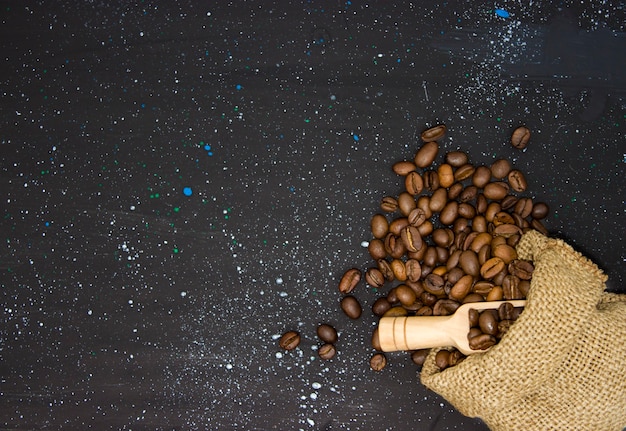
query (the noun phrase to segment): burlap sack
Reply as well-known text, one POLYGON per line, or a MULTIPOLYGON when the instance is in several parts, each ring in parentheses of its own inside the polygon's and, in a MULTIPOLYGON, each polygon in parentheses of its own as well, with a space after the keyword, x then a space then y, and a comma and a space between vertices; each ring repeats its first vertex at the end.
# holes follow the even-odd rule
POLYGON ((626 296, 605 292, 606 276, 591 262, 562 241, 548 238, 532 230, 524 235, 517 247, 519 258, 534 260, 535 269, 525 310, 503 339, 487 352, 473 355, 457 365, 440 372, 434 361, 435 349, 430 353, 422 369, 421 380, 424 385, 443 396, 464 415, 481 418, 493 431, 528 430, 622 430, 626 425, 626 296))

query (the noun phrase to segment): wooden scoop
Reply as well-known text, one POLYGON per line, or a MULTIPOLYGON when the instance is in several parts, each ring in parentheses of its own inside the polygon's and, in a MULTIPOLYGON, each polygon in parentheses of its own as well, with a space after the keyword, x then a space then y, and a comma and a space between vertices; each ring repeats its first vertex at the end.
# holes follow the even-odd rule
POLYGON ((503 302, 509 302, 515 307, 523 307, 526 303, 525 299, 505 301, 477 302, 465 304, 459 307, 453 315, 445 316, 422 316, 382 317, 379 322, 378 329, 378 335, 381 349, 386 352, 405 350, 413 350, 438 347, 455 347, 462 353, 467 355, 484 351, 470 349, 468 341, 469 323, 469 310, 497 309, 503 302))

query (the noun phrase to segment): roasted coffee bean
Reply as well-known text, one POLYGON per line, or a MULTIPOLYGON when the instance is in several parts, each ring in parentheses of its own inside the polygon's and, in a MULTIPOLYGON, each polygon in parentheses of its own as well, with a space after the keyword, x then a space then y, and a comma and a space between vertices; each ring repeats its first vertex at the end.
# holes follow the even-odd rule
POLYGON ((288 331, 283 334, 279 340, 279 344, 280 348, 284 349, 289 351, 295 349, 299 345, 301 338, 299 333, 295 331, 288 331))
POLYGON ((500 200, 504 198, 508 194, 509 188, 509 184, 502 182, 492 182, 485 185, 483 193, 485 197, 491 200, 500 200))
POLYGON ((383 258, 386 256, 386 252, 383 241, 379 239, 374 239, 369 242, 368 247, 368 251, 370 255, 374 260, 378 260, 383 258))
POLYGON ((429 142, 438 140, 442 138, 445 134, 447 129, 445 125, 441 124, 430 128, 422 132, 421 139, 425 142, 429 142))
MULTIPOLYGON (((445 205, 441 210, 440 217, 440 221, 445 225, 451 225, 458 216, 459 210, 459 204, 455 201, 448 201, 445 205)), ((431 202, 432 204, 432 199, 431 202)))
POLYGON ((370 366, 372 370, 378 372, 380 371, 386 366, 387 362, 386 356, 382 353, 376 353, 371 357, 370 362, 370 366))
POLYGON ((508 270, 510 274, 518 277, 523 280, 530 280, 532 276, 534 269, 534 265, 529 260, 524 260, 516 259, 509 263, 508 270))
POLYGON ((414 208, 409 214, 407 218, 410 225, 413 226, 417 227, 423 223, 427 219, 426 214, 424 210, 420 208, 414 208))
POLYGON ((476 215, 472 220, 472 230, 476 232, 482 233, 483 232, 487 232, 487 221, 485 216, 481 215, 476 215))
POLYGON ((527 187, 527 183, 526 179, 524 175, 521 171, 515 169, 511 171, 508 175, 508 181, 511 188, 517 192, 524 192, 527 187))
POLYGON ((424 188, 430 192, 434 192, 436 190, 440 188, 439 177, 436 171, 428 170, 424 172, 423 176, 424 188))
POLYGON ((487 295, 486 297, 486 301, 499 301, 503 299, 504 298, 504 294, 502 286, 496 285, 491 290, 487 295))
MULTIPOLYGON (((479 314, 478 310, 472 308, 468 311, 469 327, 472 328, 477 327, 479 324, 479 318, 480 312, 479 314)), ((468 338, 470 334, 468 332, 468 338)))
POLYGON ((501 320, 510 320, 514 318, 514 309, 515 307, 509 302, 504 302, 499 306, 498 311, 498 318, 501 320))
POLYGON ((362 275, 360 270, 356 268, 352 268, 345 272, 340 281, 339 286, 339 291, 343 294, 347 294, 353 291, 358 284, 361 279, 361 275, 362 275))
POLYGON ((523 297, 527 297, 530 289, 530 281, 528 280, 521 280, 518 285, 518 288, 520 292, 523 297))
POLYGON ((380 259, 376 262, 378 268, 382 274, 386 281, 392 281, 395 277, 394 278, 394 273, 390 264, 386 259, 380 259))
MULTIPOLYGON (((430 220, 426 220, 425 222, 418 226, 417 227, 418 231, 422 237, 425 237, 431 234, 434 228, 433 224, 430 220)), ((422 248, 421 250, 425 250, 427 248, 423 247, 422 248)))
POLYGON ((470 185, 464 188, 464 189, 459 196, 459 198, 460 202, 465 203, 463 202, 468 202, 475 199, 478 193, 478 189, 475 185, 470 185))
POLYGON ((402 240, 405 246, 408 251, 415 252, 421 249, 423 245, 422 237, 417 228, 411 225, 410 225, 402 230, 401 235, 402 240))
POLYGON ((431 307, 436 303, 439 298, 436 295, 426 291, 426 287, 424 282, 423 285, 425 290, 420 296, 420 301, 425 305, 431 307))
POLYGON ((395 235, 396 236, 400 236, 403 229, 409 225, 408 220, 406 217, 399 217, 394 219, 393 219, 389 225, 389 231, 395 235))
POLYGON ((380 239, 385 237, 388 232, 389 224, 385 216, 381 214, 375 214, 372 218, 370 222, 371 231, 374 237, 380 239))
POLYGON ((468 240, 472 238, 468 248, 476 253, 486 245, 490 246, 493 238, 491 234, 484 232, 473 232, 471 237, 468 235, 468 240))
POLYGON ((455 178, 456 181, 461 182, 466 179, 471 177, 473 174, 475 170, 474 166, 468 163, 466 163, 458 168, 455 172, 454 174, 455 178))
POLYGON ((392 166, 392 170, 397 174, 403 176, 405 176, 412 172, 416 170, 416 166, 413 162, 407 161, 401 161, 396 163, 392 166))
POLYGON ((437 367, 441 370, 445 370, 449 365, 449 360, 450 352, 447 350, 443 349, 443 350, 438 351, 436 355, 435 356, 435 363, 437 367))
POLYGON ((481 295, 477 293, 472 292, 465 297, 462 302, 464 304, 469 303, 484 302, 485 298, 481 295))
POLYGON ((464 165, 468 163, 468 158, 467 154, 461 151, 453 151, 446 154, 445 159, 447 163, 454 167, 459 167, 464 165))
POLYGON ((495 345, 497 341, 495 337, 491 335, 484 333, 469 339, 469 345, 470 349, 475 350, 485 350, 495 345))
POLYGON ((418 208, 424 211, 425 216, 427 220, 433 215, 432 211, 430 209, 430 196, 422 195, 417 200, 417 208, 418 208))
POLYGON ((461 353, 461 352, 457 350, 453 350, 450 354, 448 361, 450 367, 454 366, 458 364, 463 361, 466 357, 466 356, 461 353))
POLYGON ((401 282, 404 282, 407 278, 405 265, 403 261, 399 259, 393 259, 390 263, 390 265, 393 275, 395 279, 401 282))
POLYGON ((491 233, 495 236, 502 236, 507 238, 516 235, 521 235, 523 230, 514 224, 502 224, 495 227, 491 233))
POLYGON ((527 127, 521 126, 514 130, 512 134, 511 141, 512 146, 518 149, 522 149, 526 148, 530 138, 530 131, 527 127))
POLYGON ((476 202, 475 206, 477 214, 484 214, 487 208, 488 204, 488 202, 485 194, 483 193, 479 193, 476 198, 476 202))
POLYGON ((503 295, 504 299, 509 300, 522 299, 523 297, 519 287, 520 280, 517 276, 509 274, 509 275, 505 276, 502 283, 503 295))
POLYGON ((422 178, 418 172, 414 171, 406 175, 405 180, 405 190, 412 195, 416 195, 422 192, 424 188, 424 182, 422 178))
POLYGON ((336 354, 336 349, 334 345, 329 343, 326 343, 321 346, 318 350, 318 355, 321 359, 325 360, 329 360, 333 358, 336 354))
POLYGON ((482 269, 482 267, 491 257, 491 248, 490 244, 484 244, 480 249, 477 254, 479 262, 480 263, 482 269))
POLYGON ((517 259, 517 253, 515 249, 504 242, 503 244, 499 244, 494 247, 492 245, 492 256, 500 258, 507 266, 513 260, 517 259))
POLYGON ((453 172, 452 166, 446 163, 441 164, 437 170, 439 181, 440 186, 444 188, 448 188, 455 182, 453 172))
POLYGON ((415 165, 420 168, 424 168, 430 166, 433 162, 437 156, 439 147, 437 143, 430 141, 432 142, 427 142, 419 149, 415 155, 414 160, 415 165))
POLYGON ((549 208, 547 204, 543 202, 538 202, 533 205, 533 206, 531 214, 532 218, 539 220, 543 219, 547 216, 549 212, 549 208))
POLYGON ((426 358, 430 352, 430 349, 420 349, 411 353, 411 360, 417 365, 421 367, 424 363, 426 359, 426 358))
POLYGON ((379 317, 380 317, 391 308, 391 305, 388 300, 384 297, 379 297, 372 305, 372 310, 373 314, 379 317))
POLYGON ((328 324, 320 324, 317 329, 317 335, 322 341, 326 343, 334 344, 338 341, 338 336, 337 332, 334 327, 328 324))
POLYGON ((418 259, 408 259, 405 263, 406 276, 409 281, 416 282, 420 279, 421 275, 421 265, 418 259))
POLYGON ((471 275, 463 275, 454 285, 451 289, 449 293, 448 297, 457 301, 462 301, 471 291, 474 279, 471 275))
POLYGON ((425 305, 421 307, 415 312, 416 317, 417 316, 431 316, 433 315, 433 311, 432 307, 425 305))
POLYGON ((501 203, 497 202, 493 202, 489 203, 484 216, 487 222, 493 222, 493 218, 494 219, 496 214, 502 211, 501 203))
MULTIPOLYGON (((412 210, 416 208, 416 202, 413 195, 407 192, 402 192, 398 197, 397 202, 398 200, 398 206, 400 213, 406 217, 412 210)), ((408 219, 407 222, 408 224, 408 219)))
POLYGON ((480 280, 476 282, 475 281, 473 288, 472 287, 473 292, 485 297, 492 291, 496 284, 492 281, 486 280, 480 280))
POLYGON ((502 199, 501 204, 501 209, 505 211, 515 207, 517 203, 519 198, 517 196, 511 195, 509 194, 502 199))
POLYGON ((440 299, 432 307, 433 311, 433 315, 444 316, 453 314, 457 310, 460 305, 460 303, 454 300, 450 299, 440 299))
POLYGON ((484 188, 489 182, 491 178, 491 173, 490 169, 485 166, 477 166, 472 176, 472 184, 478 188, 484 188))
POLYGON ((462 245, 462 249, 465 250, 469 250, 471 245, 475 239, 479 234, 479 232, 475 232, 473 231, 468 233, 462 245))
POLYGON ((366 272, 365 278, 367 283, 371 286, 375 288, 381 288, 385 282, 385 278, 381 271, 377 268, 369 268, 366 272))
POLYGON ((516 204, 514 208, 515 213, 520 215, 520 217, 524 218, 528 217, 531 213, 534 205, 531 198, 520 198, 516 204))
POLYGON ((454 200, 458 198, 463 190, 464 190, 464 187, 462 183, 455 182, 449 187, 448 192, 448 199, 450 200, 454 200))
POLYGON ((479 327, 483 333, 495 336, 498 333, 498 329, 497 325, 498 321, 497 315, 497 311, 492 309, 488 309, 482 311, 479 316, 479 327))
POLYGON ((480 269, 480 275, 485 279, 491 279, 506 268, 506 266, 502 259, 498 257, 493 257, 485 262, 480 269))
POLYGON ((357 299, 353 296, 348 295, 343 298, 340 303, 341 308, 348 317, 352 319, 357 319, 361 316, 362 310, 361 306, 357 299))
POLYGON ((459 258, 459 264, 466 274, 468 274, 474 277, 478 277, 480 273, 480 267, 476 253, 470 250, 466 250, 462 252, 459 258))
POLYGON ((396 294, 400 302, 404 306, 408 306, 414 303, 417 298, 414 291, 411 288, 404 284, 401 284, 396 287, 396 294))
POLYGON ((493 177, 499 180, 504 179, 508 175, 512 168, 510 162, 506 159, 499 159, 494 161, 491 167, 491 173, 493 177))
POLYGON ((476 210, 473 206, 468 203, 465 202, 463 203, 458 204, 458 209, 457 211, 459 216, 468 219, 473 219, 476 215, 476 210))
POLYGON ((502 211, 495 215, 495 216, 492 222, 494 226, 498 226, 504 224, 515 224, 515 221, 511 214, 507 213, 509 212, 502 211))
POLYGON ((454 239, 454 234, 451 229, 447 228, 439 228, 434 230, 432 234, 432 238, 435 244, 442 247, 449 247, 453 243, 454 239))
MULTIPOLYGON (((444 295, 444 286, 445 282, 441 276, 433 273, 431 273, 425 278, 423 282, 423 286, 426 291, 427 292, 437 296, 444 295)), ((421 301, 425 303, 427 301, 421 301)))
POLYGON ((396 211, 398 207, 398 204, 396 199, 390 196, 388 196, 383 198, 381 202, 380 207, 384 212, 391 213, 396 211))
POLYGON ((499 339, 501 339, 508 331, 514 322, 513 320, 502 320, 498 322, 498 334, 495 336, 499 339))
POLYGON ((440 212, 446 205, 448 203, 447 198, 447 194, 445 189, 437 189, 433 194, 430 200, 429 207, 432 212, 440 212))

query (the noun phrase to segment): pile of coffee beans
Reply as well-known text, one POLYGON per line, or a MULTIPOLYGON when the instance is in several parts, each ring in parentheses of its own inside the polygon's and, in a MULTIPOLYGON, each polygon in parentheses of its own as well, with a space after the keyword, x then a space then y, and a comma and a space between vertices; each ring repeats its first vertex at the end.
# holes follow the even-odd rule
MULTIPOLYGON (((372 237, 368 244, 368 251, 374 262, 364 273, 357 268, 348 269, 340 279, 338 287, 341 294, 340 308, 350 319, 358 319, 362 314, 362 306, 352 293, 363 279, 376 292, 387 292, 372 302, 372 313, 377 317, 418 315, 452 315, 461 304, 474 302, 524 299, 528 291, 533 268, 532 262, 519 259, 515 248, 524 231, 532 229, 548 234, 541 221, 550 213, 547 204, 522 196, 528 186, 525 174, 505 159, 497 159, 489 166, 472 164, 467 154, 460 150, 448 152, 439 166, 434 165, 439 155, 439 141, 447 131, 445 125, 439 125, 422 132, 423 143, 411 160, 399 161, 392 166, 393 171, 403 178, 404 189, 396 196, 384 196, 380 203, 381 212, 373 215, 370 225, 372 237)), ((379 372, 388 362, 381 352, 376 329, 372 336, 372 345, 377 352, 371 357, 370 367, 379 372)), ((530 131, 522 126, 513 131, 511 145, 522 150, 529 143, 530 131)), ((448 367, 461 361, 464 356, 455 349, 442 353, 438 363, 448 367)), ((504 332, 499 329, 496 334, 481 331, 480 340, 496 343, 504 332)), ((410 352, 413 362, 421 366, 429 349, 410 352)), ((334 344, 322 338, 326 345, 333 346, 331 357, 335 355, 334 344)), ((514 319, 501 319, 503 328, 514 319)))

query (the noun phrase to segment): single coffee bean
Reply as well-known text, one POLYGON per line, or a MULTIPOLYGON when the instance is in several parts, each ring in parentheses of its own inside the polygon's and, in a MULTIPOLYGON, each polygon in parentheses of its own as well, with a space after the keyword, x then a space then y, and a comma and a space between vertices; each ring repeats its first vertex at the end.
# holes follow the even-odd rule
POLYGON ((487 208, 485 212, 485 217, 486 221, 491 222, 493 222, 495 215, 501 211, 502 211, 501 203, 497 202, 492 202, 490 203, 489 203, 487 208))
POLYGON ((411 353, 411 360, 417 365, 421 367, 424 363, 430 351, 430 349, 420 349, 411 353))
MULTIPOLYGON (((504 242, 503 244, 499 244, 494 247, 492 246, 492 256, 500 258, 507 266, 513 260, 517 259, 517 253, 515 249, 504 242)), ((501 237, 497 237, 500 238, 505 238, 501 237)))
POLYGON ((480 273, 480 267, 478 259, 477 254, 471 250, 466 250, 462 252, 459 258, 459 264, 466 274, 468 274, 474 277, 478 277, 480 273))
POLYGON ((339 286, 339 291, 343 294, 347 294, 353 291, 356 287, 361 279, 361 271, 356 268, 352 268, 345 272, 340 281, 339 286))
POLYGON ((408 220, 406 217, 399 217, 392 220, 389 225, 389 231, 395 235, 396 236, 400 236, 402 231, 405 227, 409 225, 408 220))
POLYGON ((279 345, 281 348, 289 351, 295 349, 299 345, 301 338, 299 333, 295 331, 288 331, 283 334, 279 340, 279 345))
POLYGON ((547 204, 543 202, 538 202, 533 205, 531 215, 533 219, 541 220, 547 216, 549 212, 549 208, 547 204))
MULTIPOLYGON (((478 323, 472 327, 470 327, 470 329, 468 332, 468 340, 472 340, 471 339, 483 334, 483 333, 479 327, 478 328, 478 323)), ((476 310, 474 310, 478 315, 479 317, 479 312, 476 310)), ((470 311, 472 310, 471 308, 470 311)))
POLYGON ((527 218, 531 213, 534 206, 531 198, 524 198, 519 199, 514 208, 515 213, 518 214, 522 218, 527 218))
MULTIPOLYGON (((416 208, 416 202, 413 195, 407 192, 402 192, 398 197, 397 202, 398 200, 398 207, 402 215, 407 216, 412 210, 416 208)), ((409 220, 406 220, 407 225, 409 220)))
POLYGON ((498 226, 504 224, 515 224, 515 221, 511 214, 505 211, 500 211, 502 212, 497 213, 494 218, 492 222, 494 226, 498 226))
POLYGON ((488 228, 486 217, 482 215, 476 215, 472 220, 472 230, 480 233, 487 232, 488 228))
POLYGON ((491 335, 496 335, 498 331, 497 322, 498 322, 497 315, 497 310, 484 310, 480 313, 479 318, 479 326, 483 333, 491 335))
POLYGON ((474 185, 470 185, 464 188, 464 189, 459 196, 459 199, 462 203, 471 201, 471 200, 475 199, 478 193, 478 188, 474 185))
POLYGON ((458 168, 455 172, 454 174, 455 178, 456 181, 461 182, 466 179, 471 177, 474 173, 475 169, 471 164, 467 163, 458 168))
POLYGON ((398 207, 398 204, 396 199, 390 196, 388 196, 383 198, 381 202, 380 207, 384 212, 391 213, 396 211, 398 207))
POLYGON ((421 139, 425 142, 429 142, 438 140, 442 138, 445 134, 447 129, 445 125, 441 124, 428 129, 421 133, 421 139))
POLYGON ((408 280, 413 282, 417 282, 420 278, 421 274, 421 265, 418 259, 410 259, 412 258, 406 260, 405 265, 406 275, 408 280))
POLYGON ((370 222, 371 231, 374 237, 380 239, 385 237, 388 232, 389 224, 385 216, 381 214, 375 214, 372 218, 370 222))
POLYGON ((433 311, 432 307, 425 305, 421 307, 415 312, 416 317, 417 316, 431 316, 433 315, 433 311))
POLYGON ((518 277, 523 280, 530 280, 532 276, 534 270, 534 266, 531 261, 526 260, 516 259, 509 263, 508 270, 510 274, 518 277))
POLYGON ((390 264, 386 259, 380 259, 376 262, 378 268, 382 274, 386 281, 392 281, 394 278, 394 274, 390 264))
POLYGON ((472 176, 472 184, 478 188, 484 188, 489 182, 491 178, 491 173, 490 169, 485 166, 478 166, 475 170, 472 176))
POLYGON ((422 168, 428 167, 432 164, 438 153, 439 148, 437 142, 429 141, 424 144, 416 153, 414 158, 414 162, 417 167, 422 168))
POLYGON ((499 159, 494 161, 491 167, 491 173, 493 177, 499 180, 504 179, 508 175, 512 168, 510 162, 506 159, 499 159))
POLYGON ((468 303, 483 302, 485 301, 485 298, 481 295, 477 293, 473 292, 472 292, 465 297, 462 302, 464 304, 468 303))
POLYGON ((501 339, 508 331, 514 322, 513 320, 502 320, 498 322, 498 334, 495 336, 499 339, 501 339))
POLYGON ((446 154, 445 159, 448 164, 456 168, 464 165, 468 163, 468 158, 467 154, 461 151, 453 151, 446 154))
POLYGON ((417 195, 421 193, 424 188, 424 181, 418 172, 414 171, 408 174, 405 178, 405 190, 412 195, 417 195))
POLYGON ((513 133, 511 138, 511 142, 512 146, 518 149, 522 149, 526 148, 530 138, 530 130, 526 127, 522 126, 515 129, 513 133))
POLYGON ((518 285, 518 288, 520 292, 523 297, 527 297, 530 289, 530 281, 528 280, 521 280, 518 285))
POLYGON ((457 199, 461 192, 463 191, 464 187, 462 183, 455 182, 449 187, 448 192, 448 198, 449 200, 453 200, 457 199))
POLYGON ((397 174, 403 176, 405 176, 411 172, 415 171, 416 167, 414 163, 409 161, 401 161, 396 163, 392 166, 392 170, 397 174))
POLYGON ((492 291, 496 284, 492 281, 486 280, 480 280, 475 282, 473 288, 472 287, 473 292, 485 297, 492 291))
MULTIPOLYGON (((440 217, 440 222, 445 225, 451 225, 458 216, 459 212, 459 204, 455 201, 448 201, 445 205, 441 210, 440 217)), ((445 189, 440 189, 443 190, 445 189)))
POLYGON ((478 214, 484 214, 486 210, 488 205, 488 201, 486 195, 483 193, 479 193, 476 198, 476 202, 475 207, 478 214))
POLYGON ((498 316, 500 320, 512 320, 514 315, 514 309, 515 307, 509 302, 504 302, 499 306, 498 311, 498 316))
POLYGON ((406 272, 406 268, 404 263, 405 262, 400 259, 393 259, 390 263, 390 265, 394 278, 399 281, 402 282, 406 281, 407 277, 406 272))
POLYGON ((506 300, 510 300, 521 299, 523 298, 522 294, 519 288, 520 279, 517 276, 509 274, 510 275, 505 276, 502 282, 503 296, 506 300))
POLYGON ((493 239, 492 235, 486 232, 473 232, 471 237, 468 236, 468 238, 473 238, 470 243, 468 248, 476 253, 477 253, 486 245, 490 246, 493 239))
POLYGON ((462 301, 471 291, 474 279, 471 275, 465 275, 459 279, 454 285, 451 289, 449 293, 449 298, 459 301, 462 301))
POLYGON ((332 359, 336 354, 336 349, 334 345, 329 343, 326 343, 321 346, 318 350, 318 354, 321 359, 326 360, 332 359))
POLYGON ((493 257, 485 262, 480 268, 480 272, 481 276, 485 279, 491 279, 506 268, 506 266, 502 259, 498 257, 493 257))
POLYGON ((384 297, 380 297, 374 302, 372 306, 372 310, 373 314, 379 317, 380 317, 386 313, 391 307, 391 305, 388 300, 384 297))
POLYGON ((504 294, 503 289, 501 286, 497 285, 493 287, 493 289, 487 294, 486 298, 486 301, 499 301, 503 299, 504 298, 504 294))
MULTIPOLYGON (((440 275, 434 273, 430 273, 423 281, 423 286, 425 290, 433 295, 437 296, 445 294, 444 289, 444 285, 445 283, 443 279, 440 275)), ((427 301, 421 301, 425 303, 427 301)))
POLYGON ((452 230, 448 228, 439 228, 434 230, 432 234, 432 238, 434 242, 437 246, 445 247, 449 247, 453 243, 454 239, 454 234, 452 230))
POLYGON ((386 366, 387 362, 386 356, 382 353, 376 353, 371 357, 370 362, 370 366, 372 370, 378 372, 380 371, 386 366))
POLYGON ((460 305, 460 303, 454 300, 450 299, 440 299, 432 307, 433 311, 433 315, 444 316, 453 314, 457 310, 460 305))
POLYGON ((496 343, 496 338, 490 334, 482 334, 474 337, 469 340, 469 345, 470 349, 475 350, 485 350, 495 345, 496 343))
POLYGON ((423 242, 422 237, 417 227, 410 225, 402 230, 401 235, 402 240, 407 250, 411 252, 416 252, 421 249, 424 243, 423 242))
POLYGON ((340 303, 341 308, 348 317, 352 319, 357 319, 361 316, 362 310, 361 306, 357 299, 353 296, 348 295, 343 298, 340 303))
POLYGON ((383 258, 386 256, 386 252, 383 241, 379 239, 374 239, 369 242, 368 247, 368 251, 370 255, 374 260, 378 260, 383 258))
POLYGON ((470 204, 466 202, 465 202, 458 204, 458 215, 461 217, 468 219, 473 219, 476 215, 476 211, 475 207, 470 204))
POLYGON ((430 200, 429 207, 432 212, 440 212, 444 208, 447 203, 447 194, 445 189, 437 189, 432 195, 430 200))
POLYGON ((470 328, 478 327, 479 323, 479 318, 480 312, 479 314, 478 310, 472 308, 468 311, 468 315, 469 323, 470 328))
POLYGON ((531 227, 544 235, 548 235, 548 231, 545 227, 540 221, 536 219, 532 219, 531 223, 531 227))
POLYGON ((384 285, 385 281, 385 277, 379 269, 375 268, 369 268, 366 272, 366 276, 365 276, 367 284, 375 288, 380 288, 384 285))
POLYGON ((421 195, 417 200, 417 208, 423 210, 425 215, 426 219, 428 219, 432 216, 432 212, 430 209, 430 196, 425 195, 421 195))
POLYGON ((524 192, 527 187, 527 183, 526 179, 524 175, 521 171, 517 170, 513 170, 509 172, 509 173, 507 178, 511 188, 517 192, 524 192))
POLYGON ((417 227, 419 226, 426 221, 426 214, 424 210, 420 208, 414 208, 409 214, 407 218, 410 225, 413 226, 417 227))
POLYGON ((454 182, 454 178, 452 166, 446 163, 441 164, 437 170, 439 181, 440 186, 446 188, 450 187, 454 182))
POLYGON ((400 306, 395 306, 393 307, 392 307, 383 314, 383 317, 400 317, 407 316, 408 312, 404 307, 400 306))
POLYGON ((523 230, 514 224, 502 224, 495 227, 491 233, 495 236, 502 236, 507 238, 516 235, 521 235, 523 230))
POLYGON ((515 207, 519 198, 517 196, 511 195, 507 195, 502 199, 501 204, 501 209, 504 210, 508 210, 515 207))
POLYGON ((491 200, 500 200, 504 198, 508 194, 509 186, 507 183, 501 182, 492 182, 485 185, 483 193, 485 197, 491 200))
POLYGON ((326 343, 334 344, 338 341, 338 336, 337 332, 334 327, 328 324, 320 324, 317 329, 317 334, 320 339, 326 343))
POLYGON ((438 368, 443 371, 444 370, 449 367, 449 361, 450 353, 449 351, 444 349, 437 352, 435 356, 435 363, 438 368))

